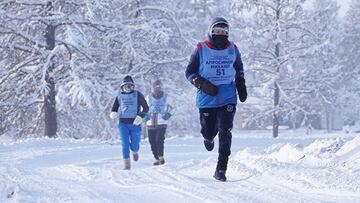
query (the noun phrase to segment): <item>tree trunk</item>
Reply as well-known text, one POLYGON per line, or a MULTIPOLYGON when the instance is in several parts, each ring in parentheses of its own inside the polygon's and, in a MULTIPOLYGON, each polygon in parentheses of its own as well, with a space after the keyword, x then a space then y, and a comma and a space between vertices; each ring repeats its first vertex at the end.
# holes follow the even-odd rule
MULTIPOLYGON (((52 72, 54 68, 54 64, 50 63, 49 67, 48 67, 45 79, 47 86, 47 90, 45 91, 44 100, 45 128, 44 132, 45 136, 52 137, 56 137, 57 127, 56 103, 55 96, 56 95, 55 88, 55 81, 52 75, 52 72)), ((47 45, 46 49, 49 50, 53 50, 55 46, 55 26, 54 26, 50 24, 46 27, 46 30, 45 37, 47 45)))
MULTIPOLYGON (((279 130, 278 107, 279 109, 280 94, 279 87, 277 81, 275 81, 274 84, 274 108, 275 110, 273 116, 273 136, 274 138, 278 137, 279 130)), ((281 8, 280 7, 280 0, 278 0, 277 3, 276 21, 275 34, 275 43, 276 41, 275 50, 275 54, 277 62, 276 73, 279 74, 280 74, 280 44, 278 41, 280 31, 279 26, 281 8)))
MULTIPOLYGON (((277 81, 275 81, 274 84, 274 108, 275 110, 273 116, 273 136, 274 138, 278 137, 279 131, 279 118, 278 112, 280 97, 280 90, 277 81)), ((280 45, 281 44, 277 43, 275 49, 275 54, 277 58, 278 61, 279 61, 280 51, 280 45)), ((278 63, 277 71, 278 75, 280 71, 280 66, 279 62, 278 63)))
POLYGON ((277 109, 279 104, 280 95, 279 92, 279 88, 276 82, 275 81, 274 88, 275 88, 274 91, 274 105, 275 111, 273 115, 273 136, 275 139, 278 135, 279 122, 278 117, 277 109))
POLYGON ((45 123, 45 136, 51 137, 55 137, 56 136, 57 128, 57 124, 56 107, 55 94, 56 96, 55 89, 55 82, 53 77, 47 76, 47 77, 46 81, 48 90, 44 98, 44 103, 45 123))
POLYGON ((331 133, 332 128, 333 124, 332 126, 333 121, 332 123, 333 118, 332 120, 331 107, 330 109, 329 105, 326 105, 325 108, 326 114, 325 112, 326 120, 326 128, 328 133, 331 133))

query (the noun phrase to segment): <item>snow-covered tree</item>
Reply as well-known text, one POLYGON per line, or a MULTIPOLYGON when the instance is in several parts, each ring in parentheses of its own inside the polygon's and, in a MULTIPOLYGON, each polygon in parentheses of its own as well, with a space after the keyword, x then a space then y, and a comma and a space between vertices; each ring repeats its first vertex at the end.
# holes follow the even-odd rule
POLYGON ((0 61, 4 65, 0 80, 2 91, 2 107, 6 120, 2 124, 8 127, 12 125, 21 135, 38 132, 43 128, 46 136, 56 136, 58 125, 62 126, 63 131, 72 131, 78 134, 80 130, 85 134, 99 130, 99 134, 104 131, 105 117, 104 107, 106 102, 103 96, 108 88, 101 79, 113 74, 118 69, 123 70, 128 64, 113 65, 112 60, 107 58, 108 50, 115 50, 107 43, 101 43, 101 39, 105 39, 109 29, 120 29, 119 33, 126 33, 129 26, 121 24, 115 24, 116 20, 111 18, 113 12, 109 1, 67 1, 59 0, 47 1, 4 1, 0 3, 1 13, 0 37, 2 38, 1 49, 5 57, 0 61))
MULTIPOLYGON (((333 47, 329 42, 333 39, 329 31, 333 30, 331 22, 336 14, 336 7, 333 3, 319 11, 320 6, 316 6, 315 11, 311 12, 306 6, 306 1, 300 0, 251 0, 246 2, 234 1, 233 6, 235 11, 243 11, 242 13, 235 12, 235 20, 238 13, 238 18, 245 18, 247 27, 243 29, 247 36, 245 42, 247 50, 246 58, 248 66, 247 71, 256 75, 256 81, 253 95, 257 95, 262 101, 261 105, 264 106, 254 115, 250 116, 252 121, 261 120, 260 123, 266 123, 265 119, 272 119, 273 127, 273 136, 278 137, 278 128, 280 124, 299 114, 303 114, 303 120, 309 119, 316 114, 316 105, 312 106, 309 99, 313 98, 314 94, 318 94, 318 98, 323 96, 325 87, 320 85, 323 81, 323 78, 312 78, 321 72, 328 72, 323 68, 332 69, 336 68, 332 64, 332 60, 328 61, 324 58, 321 65, 317 59, 323 58, 325 52, 332 51, 333 47)), ((334 78, 330 80, 329 84, 333 85, 334 78)), ((331 52, 330 55, 326 54, 326 58, 331 58, 331 52)), ((318 5, 326 3, 317 2, 318 5)), ((324 80, 327 76, 324 75, 324 80)))
POLYGON ((345 85, 344 86, 340 93, 341 104, 344 110, 344 120, 345 124, 350 125, 354 124, 356 122, 360 122, 360 106, 359 102, 360 96, 360 84, 359 80, 360 74, 360 34, 360 2, 356 0, 352 0, 350 3, 349 10, 346 15, 344 19, 344 26, 342 36, 343 34, 341 45, 339 48, 339 54, 341 58, 341 62, 342 72, 345 76, 341 82, 345 85))
POLYGON ((9 0, 0 2, 1 21, 0 32, 2 40, 0 45, 4 56, 2 60, 4 70, 0 80, 2 90, 1 95, 5 102, 1 104, 6 118, 5 124, 11 124, 16 126, 20 133, 32 133, 39 129, 39 126, 43 126, 46 136, 55 136, 58 124, 56 110, 56 87, 60 79, 67 79, 65 71, 71 69, 72 65, 70 62, 77 55, 83 55, 90 63, 94 61, 91 56, 87 54, 79 40, 66 39, 69 33, 67 28, 74 27, 80 33, 83 26, 94 26, 85 18, 80 18, 84 8, 86 6, 84 2, 78 3, 71 1, 13 1, 9 0), (45 121, 44 125, 41 124, 41 120, 45 121))
POLYGON ((192 33, 197 33, 198 27, 191 25, 191 21, 208 25, 192 15, 196 10, 188 11, 189 5, 181 1, 170 2, 161 0, 153 1, 130 0, 122 1, 100 1, 94 0, 66 1, 62 0, 22 1, 7 0, 0 3, 0 48, 3 54, 0 58, 1 108, 1 128, 2 132, 14 129, 18 135, 38 133, 45 129, 45 134, 49 136, 57 135, 76 137, 87 137, 91 136, 102 137, 117 136, 112 128, 113 124, 107 117, 123 77, 128 74, 133 75, 138 88, 146 94, 150 92, 151 83, 156 79, 162 79, 166 89, 177 107, 177 112, 171 122, 177 129, 186 128, 186 121, 193 119, 192 113, 195 109, 189 97, 193 98, 183 75, 187 61, 198 39, 194 39, 192 33))
MULTIPOLYGON (((313 7, 310 11, 311 18, 306 28, 309 32, 309 40, 312 44, 312 48, 306 51, 307 55, 306 60, 299 60, 298 67, 305 67, 300 77, 297 77, 296 84, 301 84, 303 90, 309 94, 300 94, 300 99, 299 104, 305 108, 311 114, 305 114, 305 120, 312 116, 312 117, 319 118, 323 117, 328 131, 329 131, 334 127, 333 117, 336 116, 338 104, 338 94, 341 88, 341 84, 340 82, 344 76, 340 69, 337 51, 340 40, 338 13, 338 7, 336 1, 332 0, 320 0, 314 2, 313 7)), ((318 119, 318 127, 320 127, 320 119, 318 119)))

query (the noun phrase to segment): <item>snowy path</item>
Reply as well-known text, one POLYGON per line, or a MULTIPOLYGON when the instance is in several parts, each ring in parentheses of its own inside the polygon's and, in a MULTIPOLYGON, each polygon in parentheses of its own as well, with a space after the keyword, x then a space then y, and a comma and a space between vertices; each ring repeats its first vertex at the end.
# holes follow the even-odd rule
POLYGON ((131 171, 123 171, 119 145, 112 145, 86 140, 65 140, 33 139, 15 143, 6 143, 0 144, 0 202, 145 202, 360 202, 360 137, 316 140, 315 137, 274 139, 263 137, 238 137, 234 136, 232 153, 227 175, 229 181, 225 183, 215 181, 212 177, 216 161, 216 151, 208 152, 203 149, 201 138, 174 138, 166 141, 166 165, 155 167, 151 165, 153 161, 149 146, 145 141, 142 145, 139 163, 133 164, 131 171))

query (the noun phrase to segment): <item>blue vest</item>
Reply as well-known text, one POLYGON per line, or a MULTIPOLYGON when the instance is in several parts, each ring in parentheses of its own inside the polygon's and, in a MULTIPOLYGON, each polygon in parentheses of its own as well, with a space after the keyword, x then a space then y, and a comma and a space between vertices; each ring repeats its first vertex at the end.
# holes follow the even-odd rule
POLYGON ((120 113, 120 118, 134 118, 137 116, 138 112, 138 93, 136 90, 129 94, 126 94, 119 92, 117 98, 119 103, 120 113))
POLYGON ((149 113, 153 113, 164 114, 166 109, 166 95, 164 94, 161 98, 157 99, 152 96, 153 95, 149 95, 149 113))
POLYGON ((236 104, 237 102, 235 79, 236 71, 234 65, 236 59, 235 46, 233 42, 231 42, 229 47, 223 50, 218 50, 212 49, 207 46, 205 42, 201 42, 202 47, 199 52, 200 60, 199 75, 204 78, 205 78, 218 87, 218 95, 214 97, 207 94, 200 90, 198 90, 196 100, 196 106, 199 108, 206 108, 219 107, 224 106, 228 104, 236 104))

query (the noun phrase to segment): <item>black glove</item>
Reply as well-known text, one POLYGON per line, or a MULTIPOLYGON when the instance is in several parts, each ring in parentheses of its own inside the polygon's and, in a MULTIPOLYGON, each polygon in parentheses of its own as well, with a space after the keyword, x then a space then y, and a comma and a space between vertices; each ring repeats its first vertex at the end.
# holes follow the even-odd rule
POLYGON ((203 91, 207 94, 211 96, 216 96, 218 93, 218 87, 214 85, 209 81, 206 79, 202 77, 198 76, 193 79, 193 85, 197 88, 203 91))
POLYGON ((247 91, 245 83, 245 79, 242 77, 238 77, 235 81, 237 90, 239 95, 239 98, 241 102, 245 102, 245 101, 247 98, 247 91))

